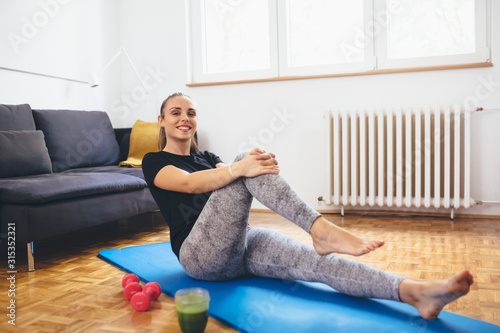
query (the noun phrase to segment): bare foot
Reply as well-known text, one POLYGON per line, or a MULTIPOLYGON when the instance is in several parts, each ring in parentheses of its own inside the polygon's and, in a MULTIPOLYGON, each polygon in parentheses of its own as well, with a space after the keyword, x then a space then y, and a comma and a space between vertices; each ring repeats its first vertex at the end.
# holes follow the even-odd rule
POLYGON ((444 307, 449 303, 468 293, 473 282, 473 277, 468 270, 463 270, 447 280, 421 282, 410 280, 403 280, 400 286, 400 297, 402 301, 415 307, 419 312, 423 319, 435 320, 444 307))
POLYGON ((310 234, 312 238, 314 247, 317 253, 321 255, 324 255, 332 253, 338 253, 347 254, 355 256, 360 256, 370 252, 384 245, 384 241, 380 240, 365 240, 341 228, 321 217, 319 217, 313 224, 310 230, 310 234))

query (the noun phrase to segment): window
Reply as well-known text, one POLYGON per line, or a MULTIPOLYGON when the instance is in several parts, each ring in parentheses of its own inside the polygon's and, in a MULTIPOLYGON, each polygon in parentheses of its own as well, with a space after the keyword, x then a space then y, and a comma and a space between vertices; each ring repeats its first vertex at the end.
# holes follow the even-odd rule
POLYGON ((204 72, 209 73, 216 73, 266 69, 270 67, 270 61, 269 24, 262 24, 269 22, 268 0, 258 0, 242 2, 240 6, 230 7, 222 7, 219 0, 205 0, 204 7, 205 30, 203 29, 205 43, 204 54, 204 72), (255 20, 256 16, 261 19, 255 20))
POLYGON ((276 2, 267 0, 189 0, 191 19, 191 53, 193 75, 197 82, 268 78, 277 76, 277 37, 275 21, 276 13, 276 2))
POLYGON ((190 83, 194 83, 283 78, 292 76, 331 75, 346 73, 360 73, 382 70, 454 65, 489 62, 488 15, 492 0, 313 0, 188 0, 189 51, 191 66, 190 83))
POLYGON ((379 68, 396 68, 451 65, 458 64, 486 62, 489 58, 489 52, 487 40, 487 1, 475 0, 397 0, 398 5, 390 11, 383 5, 390 1, 378 2, 382 4, 374 10, 386 14, 386 26, 381 31, 380 36, 377 40, 379 52, 379 68))
POLYGON ((278 1, 278 19, 280 47, 279 72, 281 76, 294 75, 309 75, 331 73, 341 73, 368 70, 374 66, 372 49, 363 45, 351 54, 342 47, 353 41, 359 32, 364 30, 370 21, 372 9, 371 1, 357 0, 317 0, 313 1, 301 0, 278 1))

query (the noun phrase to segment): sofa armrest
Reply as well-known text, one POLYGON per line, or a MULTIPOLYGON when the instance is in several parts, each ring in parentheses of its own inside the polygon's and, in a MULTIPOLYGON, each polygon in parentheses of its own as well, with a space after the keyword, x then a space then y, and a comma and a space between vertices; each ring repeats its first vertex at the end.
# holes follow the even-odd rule
POLYGON ((116 128, 118 129, 114 129, 116 139, 119 145, 120 149, 120 161, 122 161, 127 160, 129 151, 130 139, 130 135, 132 128, 116 128))

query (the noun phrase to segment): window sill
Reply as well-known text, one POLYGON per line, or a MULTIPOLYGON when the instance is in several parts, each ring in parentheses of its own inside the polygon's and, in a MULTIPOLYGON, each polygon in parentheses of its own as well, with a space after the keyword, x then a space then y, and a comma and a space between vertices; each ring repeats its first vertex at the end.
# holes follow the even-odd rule
POLYGON ((215 82, 193 83, 185 84, 189 87, 195 87, 219 85, 237 84, 246 83, 267 82, 308 79, 328 78, 352 76, 375 75, 381 74, 404 73, 412 72, 431 71, 440 70, 457 69, 472 68, 491 67, 494 65, 490 62, 486 62, 482 63, 478 63, 458 65, 440 66, 421 67, 415 68, 391 69, 377 70, 362 72, 334 74, 317 75, 303 76, 296 76, 278 77, 263 79, 241 80, 231 81, 215 82))

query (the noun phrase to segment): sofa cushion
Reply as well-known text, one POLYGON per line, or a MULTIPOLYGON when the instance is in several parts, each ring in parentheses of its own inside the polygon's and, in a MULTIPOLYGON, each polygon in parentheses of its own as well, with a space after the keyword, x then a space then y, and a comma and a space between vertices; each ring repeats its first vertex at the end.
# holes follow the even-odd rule
POLYGON ((28 104, 16 105, 4 105, 0 104, 0 131, 9 130, 14 130, 18 131, 27 130, 36 130, 35 123, 33 117, 31 108, 28 104))
POLYGON ((24 176, 48 173, 52 173, 52 165, 44 139, 44 134, 40 131, 0 131, 0 178, 24 176))
POLYGON ((118 163, 120 151, 109 117, 105 112, 97 111, 46 110, 33 110, 33 114, 37 128, 44 132, 48 150, 52 161, 53 172, 58 172, 72 168, 111 165, 118 163))
POLYGON ((0 202, 5 203, 28 204, 39 204, 59 200, 117 192, 122 192, 142 189, 147 187, 146 182, 140 178, 128 175, 113 173, 96 173, 86 172, 78 173, 59 173, 47 175, 37 175, 26 178, 22 177, 6 179, 0 179, 0 202))
POLYGON ((124 168, 117 166, 107 166, 93 167, 73 169, 69 169, 61 172, 65 174, 72 173, 89 172, 98 173, 106 173, 104 172, 118 173, 138 177, 144 180, 144 176, 142 168, 124 168))

